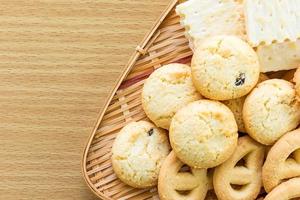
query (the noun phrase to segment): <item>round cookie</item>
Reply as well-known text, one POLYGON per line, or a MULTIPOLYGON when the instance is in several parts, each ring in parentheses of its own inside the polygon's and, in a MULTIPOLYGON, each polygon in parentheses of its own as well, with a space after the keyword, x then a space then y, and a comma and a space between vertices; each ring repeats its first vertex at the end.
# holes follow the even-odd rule
POLYGON ((292 83, 284 80, 278 79, 273 79, 262 82, 258 85, 247 97, 244 104, 243 113, 243 118, 245 127, 247 132, 252 138, 261 143, 267 145, 271 145, 276 141, 284 134, 296 128, 300 121, 300 104, 296 100, 296 93, 292 83))
POLYGON ((233 113, 223 104, 217 101, 203 100, 199 100, 188 105, 177 112, 173 118, 171 123, 169 135, 171 144, 176 155, 181 161, 192 167, 199 168, 211 168, 220 164, 229 158, 236 148, 238 135, 237 130, 237 125, 235 121, 233 113))
MULTIPOLYGON (((246 131, 244 125, 242 114, 243 107, 246 96, 244 96, 239 98, 227 100, 222 102, 223 103, 232 111, 235 117, 236 123, 237 121, 238 129, 239 131, 245 133, 246 131)), ((264 74, 261 73, 259 77, 259 83, 263 81, 268 80, 268 77, 264 74)))
POLYGON ((169 129, 170 123, 172 118, 177 111, 184 106, 189 103, 200 99, 201 97, 199 93, 196 90, 192 82, 191 75, 191 70, 189 66, 182 64, 177 64, 175 63, 173 64, 166 65, 154 71, 146 81, 143 88, 142 95, 142 105, 144 110, 146 114, 157 126, 165 129, 169 129))
POLYGON ((221 102, 224 103, 233 113, 238 126, 238 131, 245 133, 246 132, 243 121, 242 115, 243 105, 246 98, 246 96, 245 96, 235 99, 228 100, 221 102))
POLYGON ((300 101, 300 67, 299 67, 294 74, 293 81, 295 84, 295 88, 297 96, 298 101, 300 101))
POLYGON ((220 100, 225 100, 238 98, 243 96, 250 92, 253 87, 257 84, 259 76, 260 70, 258 58, 255 52, 247 43, 235 36, 214 36, 216 37, 211 37, 200 43, 196 50, 192 59, 192 79, 198 91, 204 96, 211 99, 220 100))
POLYGON ((170 146, 168 141, 167 134, 163 129, 156 128, 153 124, 145 121, 141 121, 137 122, 131 122, 122 129, 115 139, 112 149, 112 165, 115 173, 123 182, 133 187, 140 188, 145 188, 157 185, 159 171, 164 160, 170 152, 170 146))

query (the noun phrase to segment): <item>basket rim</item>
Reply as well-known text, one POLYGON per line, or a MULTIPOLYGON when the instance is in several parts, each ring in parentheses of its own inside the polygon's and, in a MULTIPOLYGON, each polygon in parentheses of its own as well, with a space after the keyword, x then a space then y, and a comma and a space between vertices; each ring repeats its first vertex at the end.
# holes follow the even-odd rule
POLYGON ((125 68, 117 80, 116 84, 112 90, 103 107, 98 114, 96 122, 95 122, 93 130, 89 136, 86 143, 84 147, 84 152, 82 156, 81 163, 81 171, 84 179, 87 185, 90 189, 96 196, 105 200, 115 200, 111 198, 106 196, 105 195, 105 194, 98 191, 90 180, 86 172, 87 171, 86 166, 86 161, 89 149, 95 135, 107 109, 114 95, 120 86, 125 77, 128 75, 138 58, 142 55, 142 51, 145 47, 161 24, 170 12, 178 2, 180 0, 171 0, 167 7, 165 9, 160 16, 156 21, 149 32, 147 33, 130 58, 125 68))

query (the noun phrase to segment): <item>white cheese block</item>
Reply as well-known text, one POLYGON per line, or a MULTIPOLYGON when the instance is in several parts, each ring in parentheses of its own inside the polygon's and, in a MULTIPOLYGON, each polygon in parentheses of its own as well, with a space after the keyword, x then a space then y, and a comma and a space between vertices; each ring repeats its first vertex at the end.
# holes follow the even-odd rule
POLYGON ((245 16, 247 36, 248 42, 254 47, 264 44, 268 45, 275 42, 280 43, 286 40, 292 41, 296 41, 300 36, 300 0, 245 0, 244 2, 245 16))
POLYGON ((181 17, 181 24, 185 27, 186 31, 186 35, 190 41, 191 46, 194 46, 198 41, 206 38, 210 36, 223 35, 235 35, 245 39, 245 25, 243 11, 243 6, 242 1, 230 0, 190 0, 178 5, 176 9, 177 14, 181 17))
POLYGON ((261 72, 266 72, 284 70, 288 70, 300 67, 300 40, 295 41, 297 42, 293 42, 275 43, 275 44, 259 46, 257 49, 257 52, 259 59, 261 67, 261 72))

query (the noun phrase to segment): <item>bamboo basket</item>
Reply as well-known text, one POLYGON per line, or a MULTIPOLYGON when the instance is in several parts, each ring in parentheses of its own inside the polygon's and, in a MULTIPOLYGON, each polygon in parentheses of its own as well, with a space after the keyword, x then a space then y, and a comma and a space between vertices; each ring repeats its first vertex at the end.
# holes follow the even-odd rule
POLYGON ((184 34, 184 29, 179 22, 179 18, 175 12, 175 8, 179 1, 173 0, 159 18, 141 44, 137 47, 135 52, 129 61, 117 84, 113 90, 98 118, 98 120, 85 148, 82 162, 83 174, 89 188, 99 197, 106 200, 113 200, 117 199, 122 200, 128 199, 132 200, 136 199, 140 200, 149 199, 158 199, 157 188, 143 189, 135 189, 122 183, 116 176, 113 171, 110 158, 112 145, 117 133, 129 122, 141 120, 147 118, 141 106, 141 89, 146 78, 156 69, 165 64, 175 62, 186 63, 190 62, 192 52, 189 47, 188 42, 184 34))
POLYGON ((153 71, 166 64, 175 62, 180 63, 190 64, 192 52, 189 47, 189 43, 185 36, 184 29, 180 24, 179 19, 175 12, 176 5, 182 1, 178 0, 172 0, 150 31, 141 44, 137 47, 135 52, 129 61, 125 70, 120 77, 118 82, 107 101, 103 109, 100 113, 97 122, 85 148, 82 163, 83 174, 86 182, 90 189, 99 197, 106 200, 136 200, 159 199, 156 187, 148 189, 136 189, 129 186, 120 181, 113 172, 111 161, 111 151, 112 145, 117 133, 129 122, 143 120, 147 119, 141 104, 141 91, 145 80, 153 71))

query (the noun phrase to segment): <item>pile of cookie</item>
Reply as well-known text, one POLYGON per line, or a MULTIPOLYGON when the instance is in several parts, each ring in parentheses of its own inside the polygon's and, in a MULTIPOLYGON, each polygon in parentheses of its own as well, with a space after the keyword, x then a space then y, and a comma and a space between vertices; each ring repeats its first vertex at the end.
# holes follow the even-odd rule
POLYGON ((217 0, 190 0, 179 5, 176 10, 181 17, 194 54, 190 65, 175 63, 162 66, 151 74, 145 82, 142 92, 142 106, 149 120, 128 123, 120 132, 115 139, 112 150, 112 163, 115 174, 125 183, 135 188, 149 188, 157 185, 160 200, 200 200, 209 199, 232 200, 253 200, 259 198, 269 200, 283 200, 300 198, 300 129, 297 129, 300 123, 300 48, 298 39, 300 35, 300 18, 299 13, 300 1, 296 0, 217 0), (286 21, 287 16, 290 21, 286 21), (276 24, 276 20, 281 22, 276 24))

